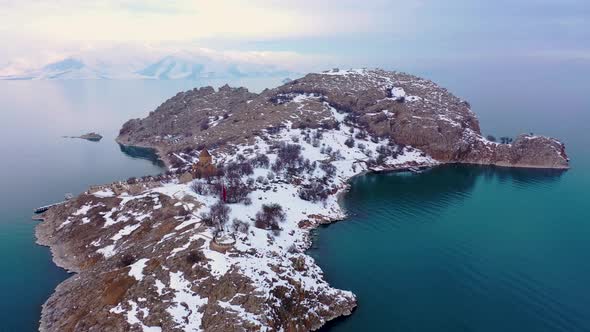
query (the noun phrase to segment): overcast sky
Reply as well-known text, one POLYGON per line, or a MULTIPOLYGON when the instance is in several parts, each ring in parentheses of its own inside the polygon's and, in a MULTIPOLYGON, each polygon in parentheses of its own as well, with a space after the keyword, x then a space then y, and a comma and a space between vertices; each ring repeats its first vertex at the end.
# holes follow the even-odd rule
POLYGON ((44 63, 89 49, 108 49, 118 45, 148 45, 153 49, 186 49, 203 47, 221 52, 233 52, 235 56, 262 55, 269 61, 286 61, 293 65, 310 66, 314 62, 323 65, 395 67, 397 63, 410 64, 417 61, 469 61, 476 60, 501 61, 506 58, 521 58, 527 61, 590 61, 590 0, 415 0, 398 1, 394 0, 335 1, 309 0, 286 1, 270 0, 211 0, 195 1, 173 0, 164 1, 110 0, 81 1, 77 0, 0 0, 0 65, 10 63, 44 63))

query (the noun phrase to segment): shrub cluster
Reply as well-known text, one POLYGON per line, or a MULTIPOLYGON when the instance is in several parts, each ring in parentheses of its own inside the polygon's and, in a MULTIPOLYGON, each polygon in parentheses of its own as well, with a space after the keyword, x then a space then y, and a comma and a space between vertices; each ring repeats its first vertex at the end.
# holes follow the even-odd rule
POLYGON ((248 233, 250 225, 249 223, 242 221, 236 218, 232 220, 232 228, 234 232, 240 232, 245 234, 248 233))
POLYGON ((211 206, 209 213, 205 213, 201 215, 202 222, 206 225, 210 227, 214 227, 218 231, 223 230, 223 229, 229 218, 230 208, 221 200, 211 206))
POLYGON ((210 193, 209 189, 210 185, 203 183, 199 181, 195 181, 190 184, 190 189, 194 192, 199 195, 207 195, 210 193))
POLYGON ((377 154, 376 163, 380 164, 384 162, 386 158, 392 156, 390 157, 396 158, 400 155, 403 149, 399 146, 395 145, 379 145, 376 150, 377 154))
POLYGON ((258 154, 252 159, 251 163, 253 167, 262 168, 268 168, 270 163, 268 156, 267 156, 263 154, 258 154))
POLYGON ((335 176, 337 168, 332 164, 328 162, 324 162, 320 164, 320 169, 322 169, 324 171, 327 178, 331 178, 335 176))
POLYGON ((243 161, 227 163, 223 169, 223 173, 227 179, 232 179, 236 178, 238 179, 245 175, 252 175, 254 171, 252 163, 248 162, 244 159, 243 161))
POLYGON ((272 135, 277 134, 286 126, 282 125, 278 125, 276 126, 270 126, 266 128, 266 131, 267 133, 272 135))
POLYGON ((228 181, 226 185, 226 203, 239 203, 241 202, 249 206, 252 203, 250 198, 248 196, 252 189, 248 184, 244 184, 241 180, 237 179, 233 179, 232 181, 228 181))
POLYGON ((322 182, 315 180, 309 184, 304 186, 300 188, 298 194, 300 198, 304 200, 313 202, 324 201, 328 198, 330 191, 322 182))
POLYGON ((279 173, 284 170, 289 174, 295 174, 302 171, 307 167, 311 166, 310 160, 305 160, 301 155, 301 146, 297 144, 290 144, 282 142, 273 147, 277 150, 277 159, 271 167, 272 171, 276 173, 279 173))
POLYGON ((268 205, 266 204, 262 205, 262 210, 256 214, 255 222, 255 226, 262 229, 269 230, 273 230, 277 231, 280 230, 279 223, 284 221, 286 219, 286 215, 282 208, 279 204, 274 203, 268 205))
POLYGON ((349 137, 344 143, 347 147, 352 148, 354 147, 355 143, 355 141, 353 137, 349 137))
POLYGON ((366 140, 368 136, 368 134, 366 130, 360 130, 355 136, 355 138, 363 140, 366 140))

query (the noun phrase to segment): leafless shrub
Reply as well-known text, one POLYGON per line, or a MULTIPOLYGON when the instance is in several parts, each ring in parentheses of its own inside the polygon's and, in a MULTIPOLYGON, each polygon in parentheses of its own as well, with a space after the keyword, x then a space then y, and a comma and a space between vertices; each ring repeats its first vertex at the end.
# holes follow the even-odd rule
POLYGON ((188 253, 186 257, 186 261, 191 264, 194 264, 208 260, 207 259, 205 255, 204 255, 202 251, 197 250, 193 250, 188 253))
POLYGON ((255 222, 255 226, 262 229, 269 230, 280 230, 279 223, 284 221, 286 219, 286 215, 282 208, 279 204, 274 203, 268 205, 266 204, 262 205, 262 210, 256 214, 255 222))
POLYGON ((244 202, 249 197, 247 197, 251 190, 249 186, 243 183, 238 179, 231 179, 226 186, 226 199, 227 203, 235 203, 244 202))
POLYGON ((230 208, 221 200, 216 203, 212 205, 208 214, 203 214, 201 215, 203 223, 204 223, 208 226, 213 227, 218 231, 223 229, 229 218, 230 208))
POLYGON ((246 222, 240 220, 236 218, 232 220, 232 228, 234 232, 239 232, 247 234, 249 230, 250 224, 246 222))
POLYGON ((208 189, 206 185, 198 181, 191 182, 190 189, 197 194, 201 195, 205 195, 208 193, 208 189))
POLYGON ((267 168, 269 167, 270 161, 267 155, 261 154, 257 154, 252 160, 251 162, 254 167, 267 168))
POLYGON ((248 178, 246 182, 246 184, 247 186, 252 188, 254 186, 255 182, 256 182, 254 178, 248 178))
POLYGON ((348 147, 351 148, 353 148, 355 144, 355 141, 353 137, 349 137, 345 142, 344 144, 348 147))
POLYGON ((278 157, 279 158, 287 165, 295 163, 299 161, 301 150, 301 146, 297 144, 287 144, 285 143, 280 145, 277 153, 278 157))
POLYGON ((336 174, 336 167, 330 163, 329 162, 325 162, 320 164, 320 169, 321 169, 325 172, 326 176, 326 177, 331 178, 336 174))
POLYGON ((363 140, 367 140, 366 139, 368 135, 367 131, 365 130, 360 130, 355 136, 355 138, 363 140))
POLYGON ((300 198, 304 200, 313 202, 324 201, 328 198, 329 194, 329 189, 323 185, 320 181, 314 181, 308 185, 304 186, 300 188, 298 194, 300 198))

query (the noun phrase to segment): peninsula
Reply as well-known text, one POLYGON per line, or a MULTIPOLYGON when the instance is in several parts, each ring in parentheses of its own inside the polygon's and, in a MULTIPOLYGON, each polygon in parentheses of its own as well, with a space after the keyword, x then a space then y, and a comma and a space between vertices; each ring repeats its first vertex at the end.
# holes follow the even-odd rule
POLYGON ((61 205, 49 209, 35 231, 39 243, 50 247, 56 264, 76 273, 61 284, 42 307, 41 331, 302 331, 315 330, 336 317, 351 314, 358 303, 353 293, 331 287, 312 258, 304 254, 311 244, 310 233, 318 225, 344 219, 345 213, 338 204, 338 195, 348 190, 348 179, 365 172, 401 170, 456 163, 535 168, 568 169, 569 163, 564 144, 555 139, 527 134, 518 136, 512 142, 496 143, 482 136, 479 123, 468 102, 461 100, 431 81, 403 73, 380 70, 335 70, 309 75, 257 94, 242 88, 222 87, 218 90, 208 87, 178 93, 144 118, 125 122, 116 141, 122 145, 154 148, 169 170, 164 174, 94 187, 61 205))

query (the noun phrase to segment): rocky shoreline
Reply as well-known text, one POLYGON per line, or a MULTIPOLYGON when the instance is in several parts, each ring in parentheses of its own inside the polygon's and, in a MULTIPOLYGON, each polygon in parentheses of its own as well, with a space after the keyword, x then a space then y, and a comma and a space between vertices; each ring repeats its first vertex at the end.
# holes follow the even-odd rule
POLYGON ((324 280, 322 271, 305 252, 311 244, 309 233, 321 224, 343 219, 345 215, 338 202, 352 177, 371 171, 387 171, 452 163, 491 164, 501 166, 565 169, 569 167, 563 144, 552 138, 522 134, 511 144, 496 144, 482 137, 477 119, 468 104, 429 81, 405 74, 373 70, 352 70, 311 74, 277 88, 253 94, 242 88, 203 88, 181 93, 167 101, 145 119, 134 119, 123 125, 117 143, 155 149, 170 170, 166 176, 103 186, 88 191, 62 205, 49 209, 35 231, 39 244, 50 247, 56 264, 76 273, 59 286, 43 307, 41 326, 42 331, 280 331, 314 331, 333 318, 351 314, 356 306, 356 297, 350 292, 333 288, 324 280), (205 147, 209 148, 220 173, 212 177, 183 180, 205 147), (233 237, 233 243, 227 248, 214 243, 220 233, 233 237), (225 194, 226 186, 231 194, 226 204, 225 194))

